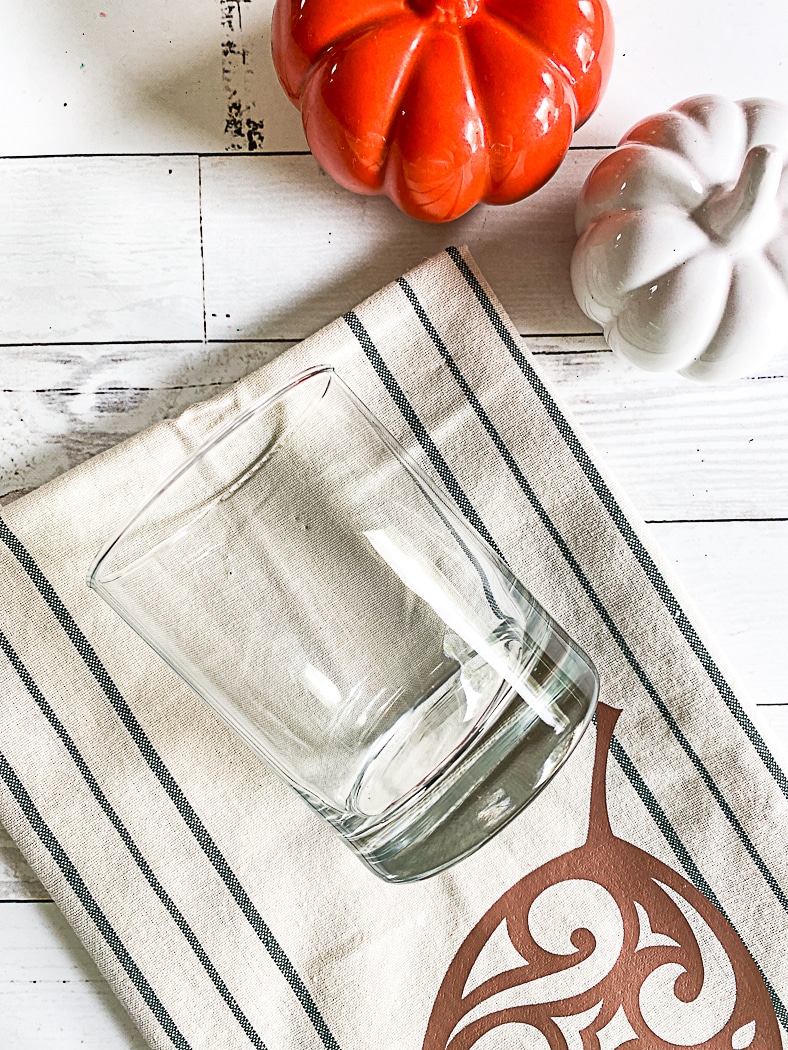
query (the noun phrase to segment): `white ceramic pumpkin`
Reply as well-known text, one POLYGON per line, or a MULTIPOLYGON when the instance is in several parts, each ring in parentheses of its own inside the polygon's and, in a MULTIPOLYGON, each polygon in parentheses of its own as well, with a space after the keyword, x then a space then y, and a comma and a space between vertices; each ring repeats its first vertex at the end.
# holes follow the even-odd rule
POLYGON ((695 379, 715 380, 753 373, 768 357, 788 348, 788 140, 788 107, 770 99, 751 99, 735 103, 719 96, 695 96, 638 124, 625 135, 618 147, 595 167, 584 184, 575 214, 579 240, 573 253, 571 272, 574 294, 586 315, 602 325, 612 351, 651 371, 678 371, 695 379))

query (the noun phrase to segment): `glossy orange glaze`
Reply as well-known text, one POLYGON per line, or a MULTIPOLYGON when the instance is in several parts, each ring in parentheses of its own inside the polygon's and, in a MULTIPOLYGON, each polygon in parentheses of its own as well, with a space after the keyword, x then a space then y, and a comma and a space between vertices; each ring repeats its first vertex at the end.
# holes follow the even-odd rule
POLYGON ((290 98, 301 110, 308 143, 318 162, 342 185, 361 194, 387 194, 405 213, 434 223, 456 219, 480 201, 498 204, 512 203, 535 191, 551 177, 565 156, 573 131, 591 115, 604 90, 612 62, 613 28, 606 0, 277 0, 273 15, 272 44, 277 75, 290 98))

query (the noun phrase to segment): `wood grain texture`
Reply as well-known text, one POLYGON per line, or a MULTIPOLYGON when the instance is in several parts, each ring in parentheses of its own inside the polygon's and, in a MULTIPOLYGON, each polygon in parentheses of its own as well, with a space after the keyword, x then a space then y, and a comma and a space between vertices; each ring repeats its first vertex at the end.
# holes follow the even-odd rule
POLYGON ((788 378, 779 364, 774 364, 774 377, 745 379, 716 386, 701 387, 676 376, 655 376, 618 361, 609 353, 575 355, 567 352, 540 359, 560 394, 590 438, 593 447, 629 495, 642 515, 649 520, 681 520, 788 517, 788 473, 778 466, 788 458, 788 378))
POLYGON ((71 1050, 78 1047, 103 1050, 144 1050, 146 1044, 78 939, 54 904, 50 903, 0 904, 0 1046, 5 1050, 71 1050))
POLYGON ((176 416, 191 404, 208 397, 260 365, 284 347, 279 343, 224 345, 150 343, 142 345, 110 345, 36 348, 16 347, 0 348, 0 432, 0 504, 40 485, 163 418, 176 416))
POLYGON ((528 336, 581 334, 596 330, 575 304, 569 280, 569 261, 574 244, 573 201, 600 151, 573 150, 555 178, 536 196, 506 209, 481 206, 448 227, 421 224, 400 214, 386 199, 358 197, 334 185, 309 156, 204 157, 197 172, 197 158, 0 159, 0 187, 8 203, 0 223, 0 342, 7 344, 187 340, 203 339, 202 262, 207 339, 302 339, 448 243, 467 243, 519 330, 528 336))
POLYGON ((771 736, 781 743, 783 754, 788 753, 788 705, 774 705, 759 708, 759 716, 771 736))
MULTIPOLYGON (((128 4, 115 0, 78 0, 54 7, 45 0, 32 0, 4 11, 4 30, 0 44, 0 81, 6 98, 12 97, 19 103, 6 112, 0 129, 0 155, 189 152, 225 149, 226 96, 222 76, 222 45, 228 37, 220 3, 210 0, 192 0, 161 5, 128 4)), ((289 115, 287 101, 270 91, 272 103, 267 110, 289 115)), ((270 8, 258 3, 260 20, 270 8)), ((261 54, 271 63, 261 39, 261 54)), ((297 120, 291 130, 300 134, 297 120)))
MULTIPOLYGON (((166 6, 105 0, 99 5, 83 0, 53 6, 44 0, 8 6, 0 39, 0 89, 4 98, 15 98, 0 124, 0 154, 186 152, 215 152, 234 148, 233 136, 227 136, 227 97, 222 75, 226 61, 221 49, 230 36, 248 50, 240 82, 237 71, 231 73, 247 107, 254 103, 255 119, 264 121, 264 150, 304 150, 299 116, 279 88, 271 62, 269 24, 273 1, 171 0, 166 6), (242 8, 243 32, 229 31, 228 13, 242 8)), ((663 0, 657 17, 646 22, 646 9, 636 3, 612 3, 616 29, 616 54, 610 87, 597 113, 576 136, 576 144, 613 145, 634 121, 698 92, 717 92, 739 98, 759 94, 788 99, 788 66, 784 61, 784 42, 788 35, 787 5, 760 0, 744 5, 735 0, 663 0)))
MULTIPOLYGON (((736 674, 744 697, 759 705, 788 704, 788 683, 783 665, 786 603, 788 592, 788 561, 783 554, 788 547, 788 521, 732 522, 717 521, 706 523, 654 523, 649 526, 668 563, 673 566, 685 590, 689 594, 736 674)), ((783 722, 773 721, 769 724, 788 742, 783 722)), ((763 709, 768 720, 776 710, 771 705, 763 709)))
MULTIPOLYGON (((47 900, 49 896, 38 880, 6 831, 0 823, 0 902, 30 901, 47 900)), ((0 925, 2 925, 2 913, 0 913, 0 925)))
POLYGON ((788 101, 788 65, 785 61, 784 41, 788 36, 788 5, 770 0, 755 0, 746 6, 734 0, 661 0, 658 14, 637 3, 610 0, 617 34, 612 80, 596 114, 574 139, 577 144, 615 144, 630 126, 652 113, 664 110, 688 96, 715 92, 735 99, 763 95, 788 101))
POLYGON ((15 159, 0 162, 0 343, 44 343, 148 339, 201 339, 203 334, 199 216, 199 182, 196 158, 143 158, 129 162, 124 158, 15 159))
POLYGON ((0 344, 36 344, 125 341, 199 340, 204 337, 200 226, 202 221, 207 335, 209 339, 301 339, 449 243, 468 243, 519 329, 529 334, 593 332, 594 328, 574 303, 567 268, 574 243, 573 202, 585 176, 601 154, 593 150, 575 150, 542 193, 508 209, 481 206, 448 227, 424 225, 403 215, 385 198, 361 198, 337 187, 309 156, 156 157, 58 158, 0 160, 0 190, 7 205, 0 216, 0 344))
POLYGON ((596 328, 577 308, 569 281, 569 259, 575 242, 574 201, 586 175, 603 154, 593 150, 573 150, 554 178, 537 195, 507 208, 481 205, 450 225, 428 225, 403 215, 386 198, 357 196, 337 186, 319 167, 311 156, 204 158, 201 165, 207 331, 209 338, 304 338, 448 244, 467 244, 519 330, 529 334, 590 332, 596 328))
MULTIPOLYGON (((788 474, 774 465, 788 458, 788 370, 776 361, 769 376, 704 388, 674 376, 653 376, 621 363, 602 347, 601 337, 529 339, 543 369, 644 517, 651 520, 788 517, 788 474)), ((69 468, 161 419, 175 416, 193 402, 204 399, 271 358, 289 343, 261 342, 240 343, 54 347, 31 350, 25 347, 0 348, 0 433, 0 498, 6 498, 44 483, 69 468)))

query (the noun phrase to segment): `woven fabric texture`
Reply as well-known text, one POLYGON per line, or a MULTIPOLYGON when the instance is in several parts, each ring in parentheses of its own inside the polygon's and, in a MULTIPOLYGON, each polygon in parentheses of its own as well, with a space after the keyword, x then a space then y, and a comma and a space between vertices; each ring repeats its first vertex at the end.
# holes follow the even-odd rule
POLYGON ((625 496, 616 488, 544 379, 466 251, 450 248, 222 394, 124 443, 5 508, 0 523, 0 817, 152 1046, 226 1050, 250 1046, 272 1050, 502 1050, 509 1047, 788 1047, 788 781, 758 733, 725 668, 625 496), (446 496, 588 652, 601 672, 603 707, 568 765, 533 804, 480 852, 441 875, 414 885, 387 885, 368 871, 338 839, 85 584, 97 550, 152 485, 238 412, 296 371, 330 363, 445 492, 446 496))

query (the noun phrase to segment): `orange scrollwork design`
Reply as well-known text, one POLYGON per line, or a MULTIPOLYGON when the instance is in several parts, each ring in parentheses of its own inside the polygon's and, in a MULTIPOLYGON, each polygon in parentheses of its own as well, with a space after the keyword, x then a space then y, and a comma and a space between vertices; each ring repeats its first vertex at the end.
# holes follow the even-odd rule
POLYGON ((422 1050, 469 1050, 478 1044, 493 1046, 485 1037, 496 1029, 496 1045, 519 1046, 528 1032, 544 1050, 616 1048, 662 1050, 691 1047, 695 1050, 775 1050, 782 1045, 774 1011, 764 980, 743 942, 722 913, 684 877, 651 855, 612 834, 606 800, 607 755, 619 711, 600 704, 597 716, 597 740, 587 841, 530 873, 504 894, 471 930, 449 967, 436 997, 422 1050))

